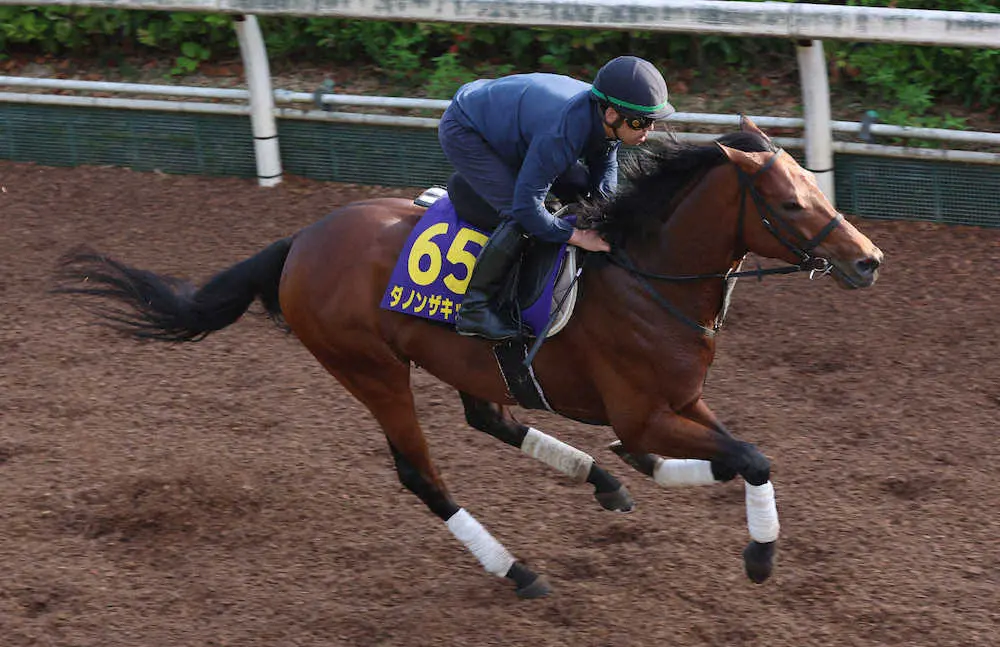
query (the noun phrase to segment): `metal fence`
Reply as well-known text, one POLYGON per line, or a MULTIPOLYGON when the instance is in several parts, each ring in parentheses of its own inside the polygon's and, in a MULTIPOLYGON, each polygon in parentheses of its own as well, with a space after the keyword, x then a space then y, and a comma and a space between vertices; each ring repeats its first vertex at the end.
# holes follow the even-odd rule
MULTIPOLYGON (((215 115, 0 103, 0 159, 55 165, 121 165, 139 170, 206 175, 256 177, 250 119, 244 115, 215 115)), ((916 220, 1000 228, 1000 166, 874 157, 864 155, 836 154, 836 200, 841 211, 863 217, 916 220)), ((394 186, 422 187, 443 182, 451 171, 432 129, 280 119, 278 123, 282 158, 288 173, 318 180, 394 186)))

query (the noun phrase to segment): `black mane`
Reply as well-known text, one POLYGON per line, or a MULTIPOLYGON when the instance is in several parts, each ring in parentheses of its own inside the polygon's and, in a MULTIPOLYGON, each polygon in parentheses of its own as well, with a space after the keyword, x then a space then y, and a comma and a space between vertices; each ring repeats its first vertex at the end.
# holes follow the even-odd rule
MULTIPOLYGON (((613 196, 597 200, 584 206, 582 213, 583 225, 596 229, 610 242, 620 242, 627 235, 643 231, 649 226, 662 222, 670 214, 664 214, 663 207, 669 204, 681 190, 727 159, 718 146, 685 144, 672 139, 654 140, 638 151, 636 155, 622 164, 624 182, 613 196)), ((774 145, 766 138, 754 132, 737 132, 721 136, 716 141, 729 147, 748 152, 776 151, 774 145)))

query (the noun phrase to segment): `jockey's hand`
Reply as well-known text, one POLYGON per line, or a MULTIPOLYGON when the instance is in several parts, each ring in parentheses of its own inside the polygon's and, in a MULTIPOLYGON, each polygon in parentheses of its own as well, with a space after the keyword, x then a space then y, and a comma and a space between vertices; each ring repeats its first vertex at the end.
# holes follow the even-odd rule
POLYGON ((600 234, 594 230, 590 230, 574 229, 568 243, 586 250, 594 252, 610 252, 610 246, 608 242, 602 238, 600 234))

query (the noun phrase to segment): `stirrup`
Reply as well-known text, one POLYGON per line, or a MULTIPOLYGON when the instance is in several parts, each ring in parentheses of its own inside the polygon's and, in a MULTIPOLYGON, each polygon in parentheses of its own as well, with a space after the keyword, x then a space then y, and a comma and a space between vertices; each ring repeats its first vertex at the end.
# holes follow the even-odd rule
POLYGON ((516 338, 519 336, 517 330, 513 326, 505 330, 509 333, 503 336, 487 335, 481 330, 460 330, 457 325, 455 329, 459 335, 467 337, 477 337, 486 340, 496 342, 501 342, 516 338))
POLYGON ((460 335, 470 337, 477 337, 491 341, 500 342, 521 337, 527 337, 531 335, 532 331, 522 323, 519 327, 517 322, 510 320, 506 320, 500 315, 492 311, 487 311, 486 317, 499 322, 498 326, 471 325, 469 330, 464 330, 460 327, 462 319, 456 322, 455 329, 460 335), (502 330, 504 334, 501 336, 485 334, 491 331, 495 331, 502 330))

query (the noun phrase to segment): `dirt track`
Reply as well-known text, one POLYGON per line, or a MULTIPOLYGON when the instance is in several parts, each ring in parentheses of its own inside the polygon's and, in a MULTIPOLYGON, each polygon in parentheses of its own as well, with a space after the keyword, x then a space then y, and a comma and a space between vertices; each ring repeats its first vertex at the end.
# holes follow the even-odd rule
POLYGON ((502 542, 552 580, 556 593, 544 601, 518 601, 505 581, 487 575, 435 517, 397 483, 385 441, 370 417, 294 340, 253 316, 199 344, 177 347, 129 342, 88 324, 88 314, 45 291, 57 257, 81 242, 141 268, 202 280, 353 198, 415 193, 291 180, 274 190, 258 189, 252 181, 140 174, 118 169, 54 169, 0 162, 0 453, 0 641, 4 646, 377 645, 581 645, 955 646, 1000 644, 1000 502, 996 478, 1000 461, 1000 301, 995 296, 1000 258, 1000 231, 872 221, 859 223, 888 255, 883 277, 871 291, 852 293, 800 277, 741 283, 707 390, 707 400, 735 432, 772 457, 783 530, 776 577, 761 587, 744 579, 740 552, 747 538, 741 482, 692 490, 662 490, 604 450, 613 434, 530 411, 519 417, 591 453, 630 487, 639 507, 621 517, 599 509, 587 486, 577 486, 510 448, 465 426, 457 394, 421 371, 413 377, 421 413, 436 458, 453 492, 502 542))

